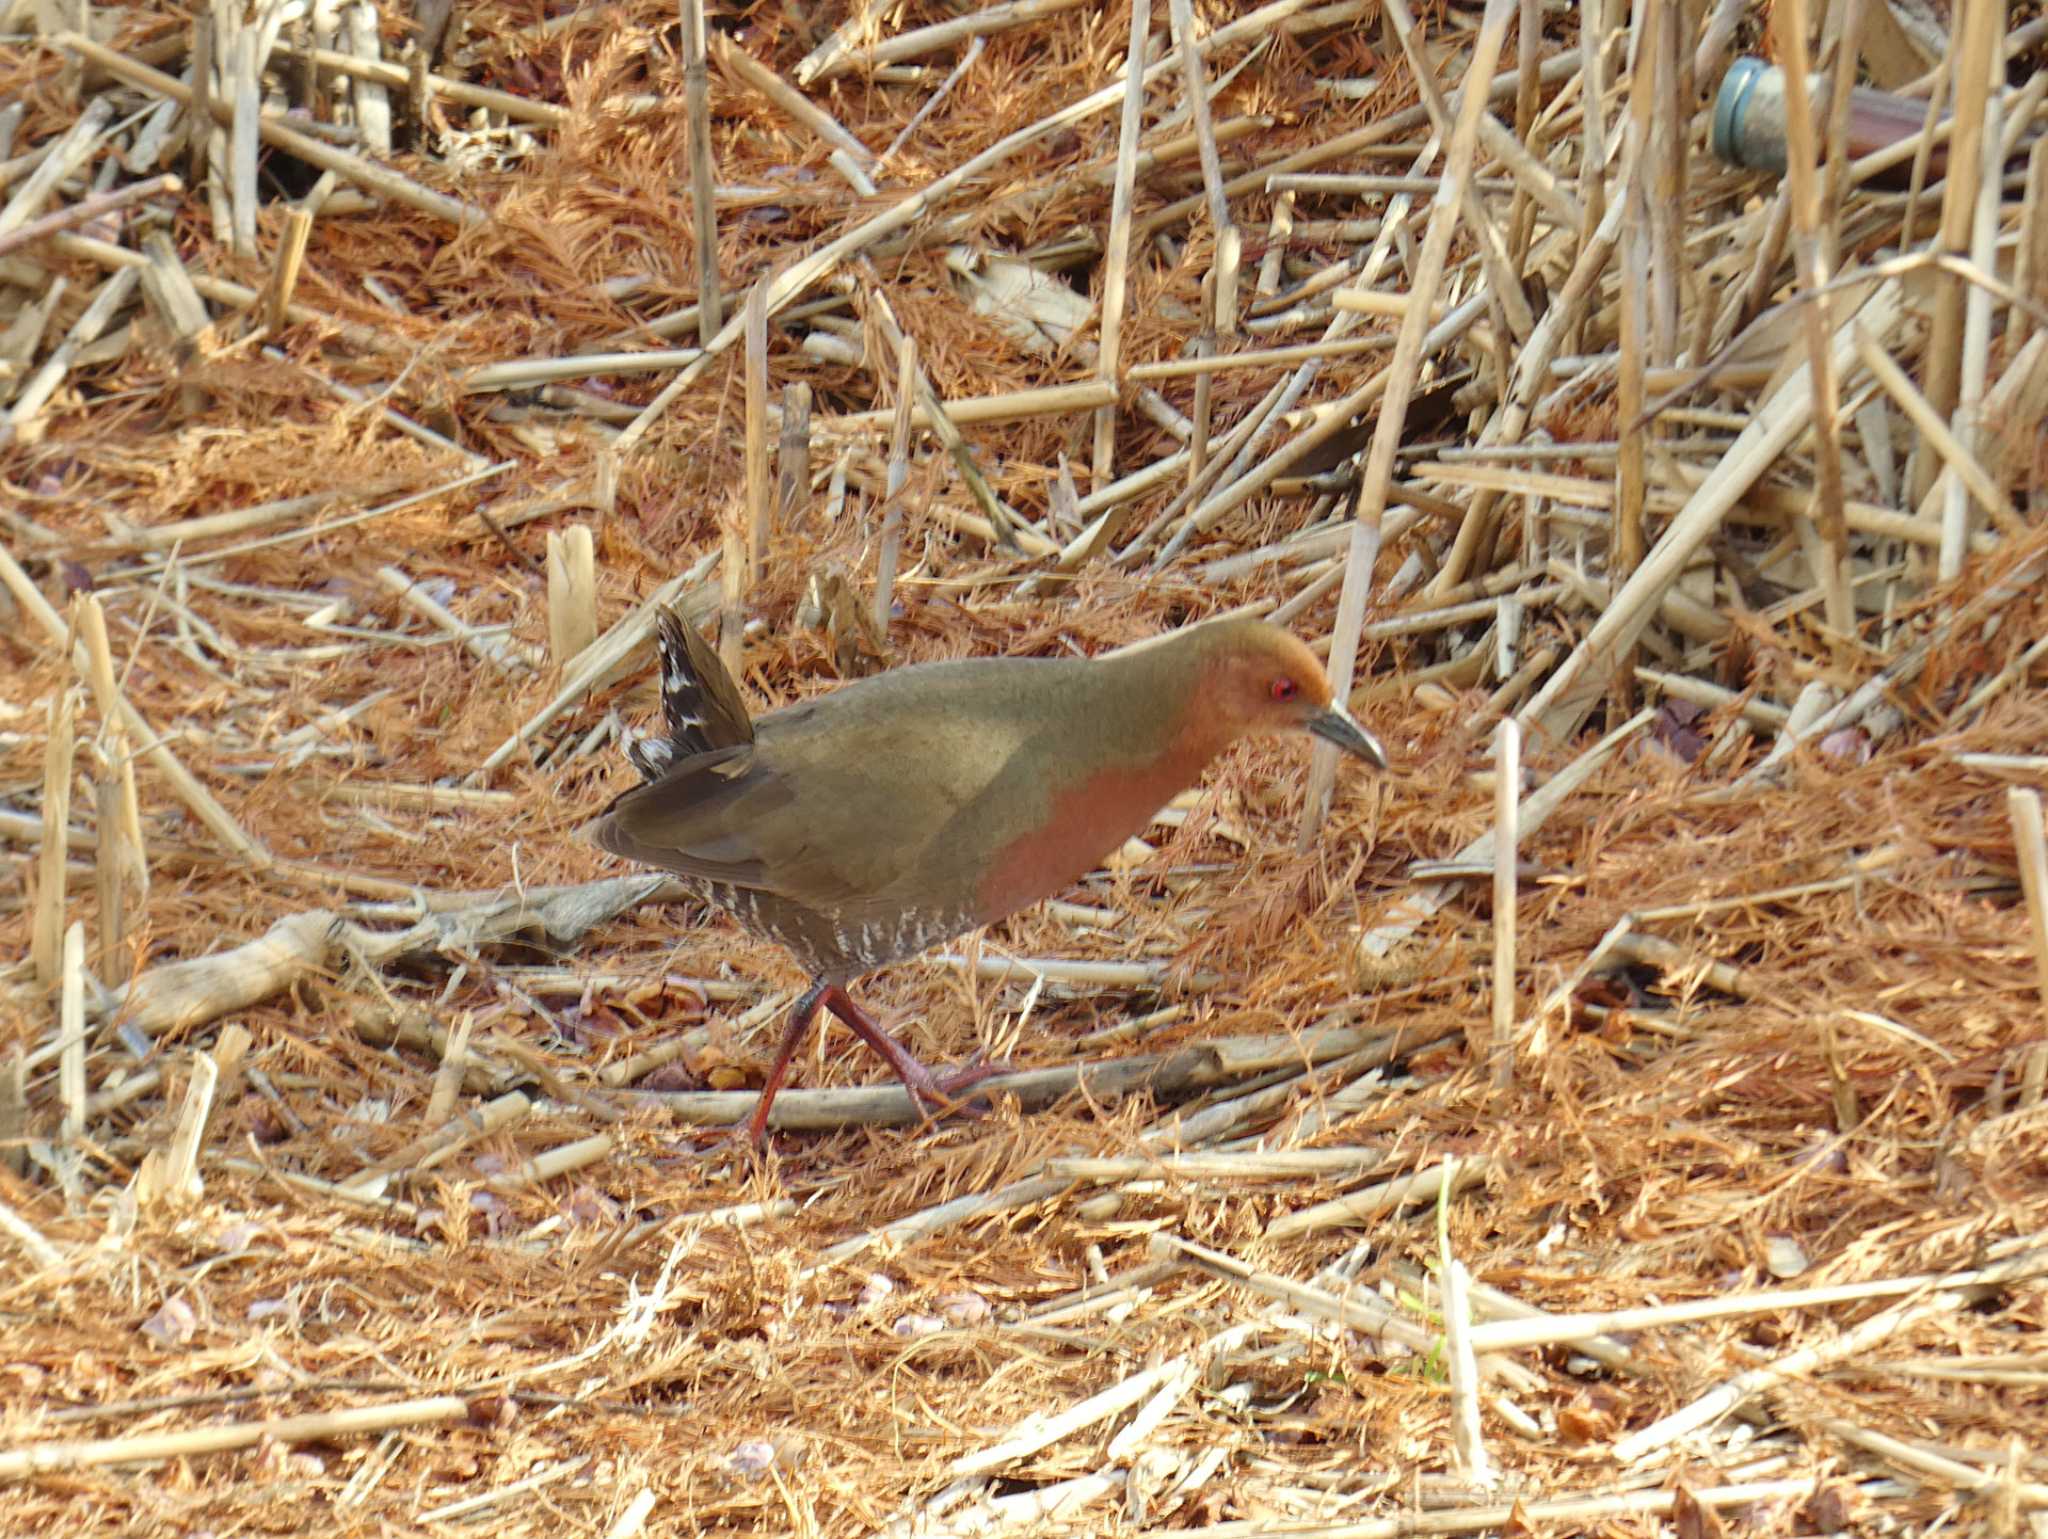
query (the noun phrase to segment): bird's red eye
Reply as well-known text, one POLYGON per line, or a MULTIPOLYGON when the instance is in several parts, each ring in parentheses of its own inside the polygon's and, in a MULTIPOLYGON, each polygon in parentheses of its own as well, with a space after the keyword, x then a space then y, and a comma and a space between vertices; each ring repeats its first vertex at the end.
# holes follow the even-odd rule
POLYGON ((1294 699, 1298 692, 1298 686, 1295 680, 1283 676, 1274 680, 1270 687, 1271 698, 1277 702, 1285 702, 1294 699))

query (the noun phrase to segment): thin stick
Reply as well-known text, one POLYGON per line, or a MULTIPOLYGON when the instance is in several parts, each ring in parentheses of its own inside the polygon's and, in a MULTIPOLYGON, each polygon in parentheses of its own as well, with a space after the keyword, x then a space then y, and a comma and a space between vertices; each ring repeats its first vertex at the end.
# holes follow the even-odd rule
POLYGON ((862 49, 849 46, 844 28, 799 64, 794 72, 799 83, 806 86, 857 69, 873 70, 881 66, 929 56, 968 39, 1002 32, 1080 5, 1085 0, 1007 0, 945 22, 899 32, 884 40, 862 49))
MULTIPOLYGON (((1097 378, 1108 385, 1117 382, 1132 230, 1136 164, 1145 102, 1147 37, 1152 0, 1131 0, 1130 36, 1126 65, 1127 71, 1109 229, 1103 257, 1104 280, 1099 311, 1097 378)), ((1100 408, 1095 417, 1092 462, 1095 486, 1105 485, 1113 479, 1116 410, 1111 404, 1100 408)))
POLYGON ((704 0, 683 0, 682 24, 689 158, 698 289, 698 326, 701 346, 710 348, 723 327, 719 277, 714 171, 710 129, 704 0))
POLYGON ((1408 1176, 1376 1184, 1357 1193, 1279 1216, 1267 1226, 1263 1237, 1274 1242, 1325 1228, 1369 1223, 1404 1206, 1415 1203, 1439 1201, 1482 1180, 1493 1164, 1486 1155, 1447 1159, 1408 1176))
MULTIPOLYGON (((2014 286, 2020 293, 2038 302, 2048 298, 2048 137, 2036 141, 2030 153, 2020 221, 2019 247, 2015 265, 2014 286)), ((2036 324, 2030 312, 2017 308, 2010 319, 2010 347, 2016 350, 2029 342, 2036 324)))
POLYGON ((160 1174, 161 1186, 155 1195, 181 1205, 198 1198, 204 1189, 196 1167, 204 1132, 210 1118, 219 1077, 218 1066, 210 1055, 203 1052, 192 1054, 191 1076, 173 1137, 164 1154, 160 1174))
POLYGON ((1446 1353, 1453 1411, 1453 1445, 1455 1465, 1465 1479, 1482 1488, 1494 1487, 1497 1478, 1485 1446, 1481 1422, 1481 1378, 1471 1338, 1470 1276, 1462 1261, 1451 1255, 1447 1235, 1442 1242, 1443 1298, 1446 1353))

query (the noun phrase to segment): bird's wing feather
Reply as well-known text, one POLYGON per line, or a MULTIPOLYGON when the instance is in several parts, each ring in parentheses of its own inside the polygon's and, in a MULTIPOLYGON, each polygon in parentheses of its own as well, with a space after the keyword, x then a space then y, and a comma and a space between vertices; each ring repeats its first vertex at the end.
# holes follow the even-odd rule
POLYGON ((619 796, 590 830, 596 843, 617 855, 693 877, 777 895, 819 910, 855 913, 872 899, 878 914, 904 905, 906 881, 923 888, 932 881, 935 837, 994 781, 1021 745, 1013 724, 987 719, 985 703, 966 690, 953 699, 943 687, 918 732, 906 738, 890 708, 870 717, 861 698, 834 695, 764 717, 759 740, 677 759, 658 779, 619 796))

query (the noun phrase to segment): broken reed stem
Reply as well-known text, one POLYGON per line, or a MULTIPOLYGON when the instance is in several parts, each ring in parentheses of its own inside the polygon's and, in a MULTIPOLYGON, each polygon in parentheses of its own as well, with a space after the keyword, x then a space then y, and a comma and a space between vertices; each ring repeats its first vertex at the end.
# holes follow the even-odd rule
POLYGON ((2048 1018, 2048 837, 2044 837, 2043 805, 2039 793, 2033 790, 2014 786, 2008 790, 2008 809, 2014 832, 2015 851, 2028 911, 2030 938, 2036 961, 2043 1014, 2048 1018))
POLYGON ((1826 249, 1832 245, 1822 225, 1817 147, 1807 85, 1807 14, 1805 0, 1776 0, 1771 13, 1775 50, 1784 70, 1787 137, 1787 187, 1794 238, 1795 263, 1806 294, 1803 323, 1808 369, 1813 383, 1817 484, 1810 522, 1818 531, 1819 543, 1808 548, 1823 590, 1827 623, 1837 636, 1847 638, 1856 632, 1856 611, 1848 580, 1848 548, 1839 432, 1840 388, 1830 346, 1832 305, 1826 286, 1830 278, 1826 249))
POLYGON ((474 1012, 465 1010, 448 1035, 422 1120, 430 1127, 437 1127, 449 1120, 461 1088, 468 1059, 468 1045, 474 1022, 474 1012))
POLYGON ((133 853, 121 819, 121 785, 118 768, 96 744, 97 769, 94 777, 96 846, 94 852, 95 892, 99 907, 99 944, 96 963, 101 977, 115 977, 119 971, 118 956, 126 938, 128 923, 125 871, 133 862, 133 853))
POLYGON ((65 931, 61 944, 58 1031, 59 1098, 62 1111, 62 1139, 68 1146, 82 1138, 86 1124, 86 1107, 85 934, 83 922, 73 921, 65 931))
POLYGON ((48 701, 42 796, 42 829, 31 953, 36 982, 46 989, 59 983, 62 974, 68 838, 75 746, 75 700, 70 686, 60 686, 48 701))
POLYGON ((133 758, 121 717, 121 697, 115 674, 103 607, 97 594, 80 594, 74 612, 75 628, 87 651, 90 680, 100 721, 98 743, 105 764, 118 783, 117 829, 102 821, 99 826, 102 854, 111 841, 120 851, 117 869, 123 885, 138 901, 146 897, 149 885, 145 843, 140 817, 133 758))
POLYGON ((1455 1466, 1463 1478, 1477 1487, 1489 1488, 1496 1484, 1496 1476, 1486 1450, 1481 1418, 1481 1375, 1471 1339, 1470 1276, 1463 1263, 1451 1254, 1447 1234, 1441 1244, 1444 1344, 1453 1411, 1453 1446, 1455 1466))
POLYGON ((1516 969, 1520 760, 1520 730, 1512 717, 1500 721, 1494 733, 1495 813, 1492 885, 1493 917, 1492 1035, 1481 1053, 1479 1042, 1473 1042, 1475 1066, 1491 1062, 1491 1078, 1496 1089, 1505 1089, 1512 1081, 1514 1064, 1515 980, 1516 969))
POLYGON ((879 541, 873 617, 879 634, 887 637, 893 602, 893 587, 899 562, 904 514, 902 492, 908 478, 908 460, 918 373, 916 341, 906 334, 898 342, 897 392, 884 494, 884 512, 879 541))
POLYGON ((558 668, 565 667, 597 639, 598 623, 594 537, 589 525, 579 523, 547 534, 546 553, 550 661, 558 668))
POLYGON ((286 225, 268 288, 264 307, 267 325, 273 332, 286 326, 302 268, 306 249, 313 225, 313 215, 307 208, 297 207, 286 210, 286 225))
POLYGON ((694 226, 700 345, 709 350, 722 328, 713 158, 710 131, 706 45, 705 0, 683 0, 682 22, 689 166, 694 226))
MULTIPOLYGON (((1131 0, 1130 36, 1126 64, 1127 72, 1109 227, 1103 258, 1104 279, 1099 310, 1097 376, 1105 385, 1117 383, 1131 244, 1137 156, 1142 129, 1146 82, 1146 47, 1152 0, 1131 0)), ((1095 416, 1092 461, 1094 485, 1099 488, 1113 480, 1116 406, 1104 405, 1095 416)))
POLYGON ((770 534, 772 484, 768 444, 767 283, 757 283, 749 290, 744 306, 744 479, 747 528, 747 573, 749 586, 760 583, 770 534))
POLYGON ((784 387, 781 406, 781 428, 777 450, 777 516, 783 528, 787 530, 802 513, 811 490, 811 430, 813 391, 807 382, 794 382, 784 387))

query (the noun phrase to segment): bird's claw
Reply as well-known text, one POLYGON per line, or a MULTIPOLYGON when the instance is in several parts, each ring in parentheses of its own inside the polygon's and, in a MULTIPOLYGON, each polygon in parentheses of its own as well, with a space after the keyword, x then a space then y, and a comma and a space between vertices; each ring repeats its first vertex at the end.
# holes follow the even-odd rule
POLYGON ((926 1074, 920 1083, 905 1083, 913 1098, 933 1121, 955 1113, 971 1118, 985 1115, 993 1106, 985 1096, 960 1099, 962 1093, 991 1078, 1012 1072, 1014 1066, 1006 1060, 988 1060, 984 1048, 978 1048, 964 1063, 941 1075, 926 1074))

